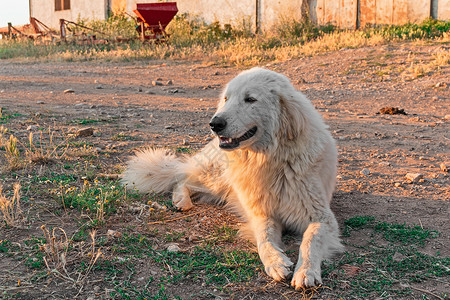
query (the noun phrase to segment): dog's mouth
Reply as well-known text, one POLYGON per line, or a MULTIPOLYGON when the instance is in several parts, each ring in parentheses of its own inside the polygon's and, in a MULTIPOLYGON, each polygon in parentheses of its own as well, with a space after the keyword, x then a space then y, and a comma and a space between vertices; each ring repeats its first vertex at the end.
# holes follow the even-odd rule
POLYGON ((220 140, 219 146, 220 148, 229 150, 232 149, 239 147, 240 143, 249 139, 255 135, 257 131, 257 127, 255 126, 249 130, 241 136, 237 138, 230 138, 222 136, 219 136, 219 142, 220 140))

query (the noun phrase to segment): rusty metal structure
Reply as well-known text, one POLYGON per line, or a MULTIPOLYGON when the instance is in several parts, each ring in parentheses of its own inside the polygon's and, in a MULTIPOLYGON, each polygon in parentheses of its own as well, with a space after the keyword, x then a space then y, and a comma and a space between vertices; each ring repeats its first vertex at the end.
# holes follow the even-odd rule
POLYGON ((139 24, 137 30, 140 34, 141 40, 152 40, 160 42, 165 40, 168 36, 165 30, 166 27, 178 12, 176 2, 162 2, 158 3, 136 3, 136 9, 132 11, 137 15, 137 20, 139 24))

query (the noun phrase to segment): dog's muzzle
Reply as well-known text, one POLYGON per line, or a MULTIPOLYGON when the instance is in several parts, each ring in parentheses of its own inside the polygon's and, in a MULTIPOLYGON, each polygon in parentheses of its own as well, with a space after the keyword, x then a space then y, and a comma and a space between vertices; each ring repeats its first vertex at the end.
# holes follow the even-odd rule
POLYGON ((227 121, 223 118, 216 116, 214 117, 213 117, 209 124, 211 128, 211 130, 215 132, 216 133, 218 133, 225 129, 227 125, 227 121))

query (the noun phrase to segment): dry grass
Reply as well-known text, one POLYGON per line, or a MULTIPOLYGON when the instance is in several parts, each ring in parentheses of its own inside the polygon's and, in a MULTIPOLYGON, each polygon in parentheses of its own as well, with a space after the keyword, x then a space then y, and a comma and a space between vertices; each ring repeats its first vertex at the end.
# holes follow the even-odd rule
POLYGON ((16 183, 13 188, 13 193, 12 197, 6 197, 3 193, 3 187, 0 183, 0 210, 2 214, 3 219, 7 226, 17 226, 19 223, 22 215, 22 211, 20 205, 20 188, 21 188, 20 184, 16 183))
POLYGON ((57 277, 70 282, 82 287, 93 267, 97 261, 102 255, 101 249, 96 247, 96 231, 94 230, 90 232, 91 242, 86 250, 82 245, 78 252, 73 253, 73 257, 69 259, 69 250, 72 243, 72 239, 69 239, 64 229, 60 228, 55 228, 50 232, 43 224, 41 228, 44 234, 45 242, 40 249, 45 254, 44 261, 49 272, 57 277), (70 272, 67 267, 85 257, 89 257, 89 261, 84 271, 76 271, 70 272))
POLYGON ((67 150, 69 147, 69 141, 67 136, 63 133, 58 138, 62 140, 58 144, 56 141, 56 132, 49 128, 44 136, 44 132, 40 131, 37 138, 35 136, 31 131, 29 134, 27 143, 20 142, 15 136, 11 134, 8 140, 5 136, 7 129, 2 126, 0 128, 0 147, 5 147, 5 157, 8 163, 3 167, 8 171, 17 170, 26 166, 30 163, 39 164, 45 164, 55 159, 58 159, 65 155, 67 150), (19 151, 19 146, 22 151, 23 155, 21 155, 21 151, 19 151))
MULTIPOLYGON (((271 30, 254 36, 251 26, 244 20, 237 26, 232 28, 227 24, 222 26, 217 22, 206 24, 195 18, 187 16, 182 16, 174 19, 169 25, 167 31, 171 34, 168 43, 142 43, 138 40, 128 43, 101 45, 103 46, 89 45, 63 44, 59 45, 35 45, 28 42, 5 44, 4 51, 0 50, 0 57, 30 60, 71 61, 101 60, 110 61, 123 61, 155 59, 197 59, 241 66, 249 66, 271 61, 279 61, 348 48, 353 48, 378 45, 394 41, 409 40, 433 40, 438 43, 445 43, 449 41, 448 29, 450 22, 427 20, 420 24, 407 24, 400 26, 387 26, 379 28, 353 31, 346 31, 338 30, 332 26, 319 27, 307 20, 302 22, 286 17, 280 17, 280 22, 271 30)), ((126 31, 134 27, 127 23, 124 18, 119 18, 111 23, 119 24, 117 32, 122 32, 121 27, 126 27, 126 31)), ((111 25, 105 20, 106 28, 111 25)), ((95 25, 100 28, 101 23, 95 25)))

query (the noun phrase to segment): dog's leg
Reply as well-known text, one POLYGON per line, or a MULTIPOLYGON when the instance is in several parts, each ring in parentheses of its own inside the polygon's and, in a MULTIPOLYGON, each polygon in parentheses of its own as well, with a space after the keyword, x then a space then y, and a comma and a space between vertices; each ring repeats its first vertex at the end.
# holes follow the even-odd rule
POLYGON ((321 272, 321 263, 323 259, 330 257, 332 253, 341 250, 342 246, 339 240, 338 226, 334 215, 332 215, 322 222, 310 223, 303 235, 302 242, 300 246, 299 257, 294 273, 291 284, 295 289, 299 289, 318 285, 322 283, 321 272))
POLYGON ((178 209, 184 211, 191 209, 194 206, 191 200, 189 187, 188 189, 185 182, 180 182, 175 185, 175 186, 173 190, 172 201, 173 205, 178 209))
POLYGON ((255 237, 260 258, 264 265, 266 273, 276 281, 280 281, 286 278, 290 272, 289 268, 293 264, 288 257, 284 255, 282 249, 280 248, 281 242, 281 233, 282 235, 281 225, 268 218, 256 217, 251 217, 251 228, 253 231, 255 237))

